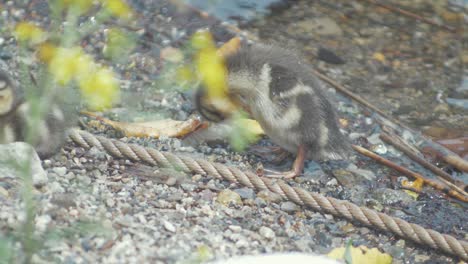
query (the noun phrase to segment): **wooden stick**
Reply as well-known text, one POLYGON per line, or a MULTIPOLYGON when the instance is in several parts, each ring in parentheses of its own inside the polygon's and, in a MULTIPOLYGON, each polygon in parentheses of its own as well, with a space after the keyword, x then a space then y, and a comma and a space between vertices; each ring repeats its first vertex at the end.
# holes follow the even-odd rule
MULTIPOLYGON (((464 172, 468 172, 468 162, 455 153, 441 145, 427 138, 423 134, 417 133, 413 130, 405 126, 401 126, 411 132, 416 136, 423 140, 423 146, 427 147, 437 155, 437 158, 442 160, 460 170, 464 172)), ((381 126, 385 130, 390 131, 387 129, 391 129, 394 131, 402 129, 387 121, 392 121, 386 119, 383 117, 376 116, 376 120, 381 126)), ((418 146, 419 150, 422 146, 418 146)))
POLYGON ((404 142, 395 135, 391 135, 384 132, 380 133, 380 138, 384 141, 392 145, 405 154, 413 160, 432 172, 437 175, 452 183, 454 183, 457 187, 457 191, 468 197, 468 194, 463 190, 466 190, 467 186, 464 182, 454 178, 449 174, 435 166, 419 156, 415 153, 407 146, 405 146, 406 143, 404 142))
POLYGON ((453 182, 448 181, 440 176, 437 176, 438 179, 450 187, 454 190, 458 191, 461 194, 467 197, 468 197, 468 193, 459 187, 452 183, 453 182))
POLYGON ((467 172, 468 172, 468 162, 457 155, 455 154, 443 154, 448 152, 444 149, 439 149, 443 147, 439 147, 439 148, 435 150, 440 150, 440 152, 437 152, 439 157, 443 160, 449 164, 450 164, 462 171, 467 172))
POLYGON ((462 195, 457 192, 447 188, 446 186, 442 184, 432 180, 426 178, 420 174, 412 171, 406 168, 400 166, 391 161, 380 156, 360 146, 352 145, 353 149, 365 156, 373 159, 380 163, 393 169, 403 174, 412 178, 419 179, 428 185, 447 194, 452 197, 464 202, 468 202, 468 197, 462 195))
POLYGON ((413 18, 422 22, 432 25, 440 27, 444 29, 453 33, 455 33, 456 29, 452 27, 446 25, 427 18, 414 13, 409 11, 404 10, 400 8, 382 3, 378 1, 372 0, 361 0, 381 7, 396 13, 398 13, 408 17, 413 18))

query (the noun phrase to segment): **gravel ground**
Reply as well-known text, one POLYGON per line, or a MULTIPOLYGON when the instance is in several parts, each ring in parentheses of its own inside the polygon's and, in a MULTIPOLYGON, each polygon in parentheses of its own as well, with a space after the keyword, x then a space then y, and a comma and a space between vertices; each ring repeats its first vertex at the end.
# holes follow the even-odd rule
MULTIPOLYGON (((453 259, 436 251, 420 247, 408 241, 339 219, 307 210, 265 192, 256 193, 250 189, 224 181, 185 174, 173 170, 152 168, 145 165, 116 159, 97 149, 86 150, 69 143, 56 156, 41 162, 49 180, 34 191, 38 207, 36 221, 37 235, 43 239, 45 248, 33 257, 35 262, 84 263, 196 263, 238 255, 296 251, 325 254, 335 248, 343 246, 352 238, 353 244, 377 248, 391 255, 396 263, 454 263, 453 259)), ((286 11, 275 13, 265 19, 243 25, 248 31, 259 36, 262 40, 278 42, 296 49, 319 68, 384 110, 391 111, 409 124, 421 126, 413 120, 431 120, 423 126, 447 126, 454 131, 467 131, 466 114, 434 99, 441 90, 444 98, 457 88, 463 75, 458 57, 460 45, 451 33, 383 11, 355 1, 347 5, 337 1, 317 2, 311 8, 309 1, 294 1, 286 11), (325 47, 346 63, 332 64, 314 60, 320 47, 325 47), (433 116, 435 107, 443 108, 444 112, 433 116), (385 60, 378 56, 373 59, 374 53, 383 53, 385 60)), ((145 120, 153 116, 164 116, 184 121, 192 112, 194 108, 184 94, 162 87, 167 62, 162 54, 168 47, 181 48, 196 29, 209 26, 220 43, 233 36, 221 23, 209 18, 200 18, 190 11, 181 9, 165 1, 133 0, 132 4, 139 16, 129 28, 139 35, 138 44, 128 63, 112 65, 120 75, 126 101, 112 111, 111 116, 124 120, 145 120)), ((466 240, 468 225, 464 206, 449 201, 438 192, 430 189, 415 199, 397 187, 399 174, 361 156, 354 155, 346 162, 308 162, 303 176, 291 180, 290 184, 369 207, 466 240)), ((187 145, 179 140, 165 138, 158 140, 122 138, 125 141, 237 166, 242 169, 254 169, 262 160, 248 152, 236 153, 226 144, 187 145)), ((390 146, 385 146, 378 138, 378 125, 365 112, 338 94, 336 98, 341 117, 347 121, 346 131, 353 140, 366 140, 368 145, 388 157, 427 175, 431 174, 410 161, 390 146)), ((24 217, 17 178, 0 178, 0 229, 3 235, 12 235, 24 217)), ((1 13, 0 21, 9 26, 26 18, 47 26, 47 9, 43 1, 31 1, 28 13, 17 2, 8 1, 1 13)), ((15 43, 8 31, 3 29, 0 36, 0 58, 15 72, 19 59, 15 43)), ((108 26, 104 25, 81 44, 86 50, 97 56, 104 46, 104 29, 108 26)), ((423 14, 431 12, 424 7, 423 14)), ((432 13, 436 18, 443 14, 432 13)), ((107 136, 119 136, 109 132, 107 136)))

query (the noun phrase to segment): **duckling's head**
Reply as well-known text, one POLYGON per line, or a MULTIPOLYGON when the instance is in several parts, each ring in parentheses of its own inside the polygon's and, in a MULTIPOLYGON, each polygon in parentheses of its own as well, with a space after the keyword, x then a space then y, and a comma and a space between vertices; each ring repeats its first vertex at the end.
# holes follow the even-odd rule
POLYGON ((13 110, 16 96, 14 87, 9 77, 5 72, 0 70, 0 116, 6 115, 7 114, 13 110))

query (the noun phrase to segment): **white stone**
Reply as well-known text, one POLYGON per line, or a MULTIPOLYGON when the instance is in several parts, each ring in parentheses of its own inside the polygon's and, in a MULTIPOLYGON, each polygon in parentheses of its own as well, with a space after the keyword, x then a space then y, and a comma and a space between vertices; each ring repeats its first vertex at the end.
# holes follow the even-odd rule
POLYGON ((53 172, 54 172, 59 176, 61 177, 65 175, 67 171, 67 168, 65 167, 55 167, 54 169, 53 167, 53 172))
POLYGON ((44 186, 48 181, 46 173, 42 167, 41 162, 36 152, 33 147, 26 143, 22 142, 14 142, 16 143, 4 144, 0 144, 0 178, 5 178, 7 177, 20 179, 24 177, 23 170, 27 164, 28 157, 31 156, 31 161, 30 161, 32 180, 34 186, 39 187, 44 186))
POLYGON ((164 221, 163 224, 165 229, 170 232, 175 233, 176 231, 176 227, 171 223, 167 221, 164 221))
POLYGON ((36 218, 36 227, 39 232, 45 232, 47 229, 48 224, 50 223, 52 219, 50 215, 41 215, 37 217, 36 218))
POLYGON ((273 230, 270 228, 263 226, 261 227, 260 227, 259 231, 260 235, 261 235, 265 238, 270 240, 274 238, 275 238, 275 234, 273 230))

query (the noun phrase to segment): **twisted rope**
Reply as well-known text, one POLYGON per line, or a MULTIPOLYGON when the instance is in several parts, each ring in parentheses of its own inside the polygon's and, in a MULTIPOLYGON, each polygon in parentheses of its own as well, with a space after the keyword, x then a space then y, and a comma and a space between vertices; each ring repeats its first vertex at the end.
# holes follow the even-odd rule
POLYGON ((364 225, 392 233, 401 237, 432 248, 441 250, 448 254, 459 257, 464 260, 468 260, 468 241, 458 240, 452 236, 440 233, 405 221, 364 207, 360 207, 350 202, 324 196, 318 193, 310 192, 300 188, 290 186, 281 180, 274 180, 258 176, 252 172, 239 170, 239 169, 221 164, 174 154, 169 152, 161 152, 155 149, 147 148, 133 144, 129 144, 116 140, 94 135, 82 130, 72 129, 69 133, 69 138, 77 144, 85 148, 97 147, 118 158, 126 158, 136 162, 144 162, 150 165, 178 169, 188 173, 197 173, 203 175, 207 175, 243 185, 258 190, 268 190, 280 195, 284 199, 290 200, 299 205, 304 206, 316 211, 344 218, 350 221, 357 221, 364 225))

